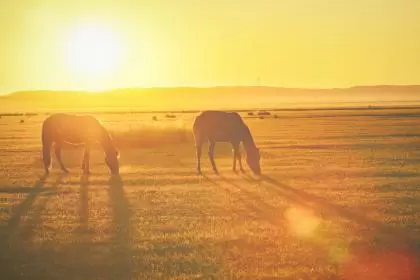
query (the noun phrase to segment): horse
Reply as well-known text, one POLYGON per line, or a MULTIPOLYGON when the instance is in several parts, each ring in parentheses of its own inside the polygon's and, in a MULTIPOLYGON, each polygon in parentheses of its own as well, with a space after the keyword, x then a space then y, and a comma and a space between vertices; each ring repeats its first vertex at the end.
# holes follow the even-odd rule
POLYGON ((231 143, 233 150, 233 170, 236 174, 236 160, 238 160, 241 172, 244 172, 241 159, 241 155, 239 150, 240 144, 242 141, 247 156, 246 161, 252 172, 256 175, 261 175, 260 158, 260 154, 259 150, 256 146, 252 136, 250 130, 238 113, 234 112, 214 111, 205 111, 196 117, 193 126, 193 133, 195 142, 197 162, 197 170, 198 174, 202 174, 200 165, 201 151, 203 142, 207 140, 209 143, 208 155, 213 169, 216 174, 219 174, 214 159, 215 142, 226 142, 231 143))
POLYGON ((112 175, 119 174, 119 153, 115 147, 112 138, 106 129, 97 119, 92 116, 86 115, 79 115, 58 113, 49 116, 44 121, 42 125, 42 140, 43 160, 45 172, 48 175, 51 162, 51 150, 54 144, 55 155, 63 172, 68 173, 68 171, 64 166, 61 157, 61 151, 63 144, 70 144, 75 146, 84 145, 85 149, 82 167, 84 174, 90 174, 89 168, 90 150, 95 143, 100 143, 105 153, 105 161, 112 175))

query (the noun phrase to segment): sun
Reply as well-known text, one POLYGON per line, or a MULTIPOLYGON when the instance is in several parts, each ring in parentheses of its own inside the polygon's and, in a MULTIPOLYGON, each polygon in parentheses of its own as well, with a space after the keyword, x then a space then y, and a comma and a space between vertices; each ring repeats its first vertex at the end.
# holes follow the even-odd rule
POLYGON ((104 78, 115 71, 122 59, 122 48, 121 41, 113 30, 105 26, 97 25, 84 25, 73 29, 70 33, 65 41, 64 48, 64 53, 66 64, 73 71, 88 78, 104 78))

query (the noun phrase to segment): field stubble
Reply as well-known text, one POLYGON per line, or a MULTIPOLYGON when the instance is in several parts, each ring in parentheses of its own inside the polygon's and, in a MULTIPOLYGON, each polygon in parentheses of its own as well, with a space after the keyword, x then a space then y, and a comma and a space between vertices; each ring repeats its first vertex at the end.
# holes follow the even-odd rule
POLYGON ((236 175, 231 170, 231 148, 223 143, 216 146, 216 160, 222 175, 213 175, 207 157, 203 159, 204 176, 195 175, 195 153, 191 131, 193 115, 185 114, 175 119, 152 121, 149 115, 102 115, 98 116, 111 131, 121 152, 121 178, 110 178, 99 149, 93 151, 92 176, 82 176, 80 168, 82 148, 67 148, 62 156, 70 171, 69 175, 61 174, 56 166, 49 177, 43 179, 40 146, 40 126, 44 116, 30 116, 22 124, 19 117, 8 116, 0 119, 0 206, 1 238, 0 245, 0 279, 294 279, 416 279, 419 268, 420 212, 419 169, 420 165, 419 138, 420 121, 412 116, 393 112, 380 115, 345 112, 326 112, 319 116, 305 116, 281 114, 275 119, 246 118, 262 153, 263 176, 260 181, 249 173, 236 175))

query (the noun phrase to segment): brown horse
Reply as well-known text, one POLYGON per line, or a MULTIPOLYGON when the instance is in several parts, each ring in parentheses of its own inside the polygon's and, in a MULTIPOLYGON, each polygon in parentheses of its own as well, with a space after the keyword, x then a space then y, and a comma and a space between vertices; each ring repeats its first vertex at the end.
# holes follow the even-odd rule
POLYGON ((197 170, 200 175, 201 173, 200 159, 201 157, 201 150, 203 142, 207 140, 209 143, 209 150, 208 152, 211 164, 215 173, 218 174, 214 159, 215 142, 227 142, 232 144, 233 148, 233 171, 236 172, 236 160, 239 161, 240 170, 244 173, 241 160, 241 155, 239 149, 240 144, 242 141, 247 156, 246 160, 248 165, 255 175, 261 175, 260 160, 260 155, 259 150, 256 146, 248 126, 244 123, 240 115, 234 112, 210 111, 204 111, 198 116, 196 118, 193 125, 193 130, 195 141, 197 160, 197 170))
POLYGON ((61 157, 61 150, 64 143, 75 145, 85 145, 85 150, 82 167, 85 174, 89 174, 89 168, 90 148, 99 141, 105 153, 105 160, 112 174, 119 174, 119 155, 108 132, 98 120, 91 116, 64 114, 53 114, 44 120, 42 127, 43 163, 44 162, 45 173, 49 174, 49 167, 51 163, 51 150, 54 144, 55 154, 62 170, 67 173, 68 171, 64 166, 61 157))

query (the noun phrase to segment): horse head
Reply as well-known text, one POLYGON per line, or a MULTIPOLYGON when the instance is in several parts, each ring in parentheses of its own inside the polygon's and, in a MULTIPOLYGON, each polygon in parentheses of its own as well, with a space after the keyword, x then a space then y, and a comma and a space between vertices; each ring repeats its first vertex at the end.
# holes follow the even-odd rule
POLYGON ((251 149, 247 151, 247 156, 246 161, 252 172, 256 175, 261 175, 260 158, 260 154, 259 149, 255 147, 256 148, 251 149))

